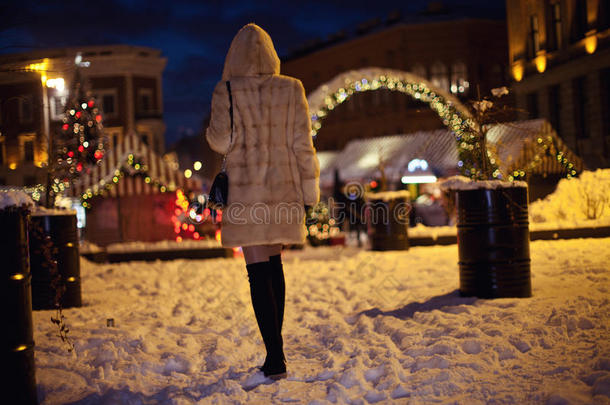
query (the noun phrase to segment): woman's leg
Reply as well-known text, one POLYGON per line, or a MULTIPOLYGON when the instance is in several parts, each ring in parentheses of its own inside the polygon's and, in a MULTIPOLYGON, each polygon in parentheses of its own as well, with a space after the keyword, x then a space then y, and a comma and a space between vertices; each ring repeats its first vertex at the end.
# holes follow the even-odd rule
POLYGON ((274 244, 272 245, 262 245, 246 246, 242 247, 242 249, 246 263, 249 264, 268 261, 271 256, 279 255, 281 252, 282 244, 274 244))
POLYGON ((273 286, 273 276, 269 255, 281 251, 281 246, 274 246, 264 245, 262 246, 249 246, 242 249, 246 260, 253 307, 261 335, 265 344, 267 356, 263 370, 267 376, 283 376, 285 372, 285 366, 283 350, 283 343, 279 318, 279 313, 273 286))

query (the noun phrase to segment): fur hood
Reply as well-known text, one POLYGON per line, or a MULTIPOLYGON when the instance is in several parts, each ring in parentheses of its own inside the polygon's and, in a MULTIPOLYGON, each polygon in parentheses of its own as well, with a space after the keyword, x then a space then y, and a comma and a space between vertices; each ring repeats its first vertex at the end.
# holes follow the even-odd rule
POLYGON ((226 57, 222 76, 222 80, 226 81, 238 77, 245 77, 280 74, 280 61, 270 36, 261 28, 251 22, 239 30, 232 42, 226 57))

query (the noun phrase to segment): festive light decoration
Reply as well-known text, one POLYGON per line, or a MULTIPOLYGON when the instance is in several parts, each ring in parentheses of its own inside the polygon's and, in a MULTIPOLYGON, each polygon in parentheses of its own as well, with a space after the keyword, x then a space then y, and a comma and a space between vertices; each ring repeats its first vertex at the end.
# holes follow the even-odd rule
POLYGON ((135 156, 134 154, 130 153, 127 156, 123 164, 120 165, 110 177, 102 179, 99 182, 88 189, 81 195, 81 205, 86 208, 91 208, 91 204, 89 200, 98 195, 104 195, 111 189, 118 184, 121 179, 126 175, 139 175, 143 177, 145 183, 158 188, 160 192, 175 191, 176 187, 173 183, 168 185, 155 178, 152 178, 148 173, 148 166, 135 156))
MULTIPOLYGON (((332 110, 355 94, 363 92, 384 89, 401 92, 425 103, 438 114, 444 125, 452 131, 456 139, 459 158, 458 166, 464 175, 474 179, 486 178, 485 172, 489 172, 492 178, 514 180, 524 178, 528 171, 540 164, 535 159, 515 177, 515 173, 503 176, 497 165, 497 159, 492 151, 479 147, 480 138, 486 131, 483 120, 477 119, 451 95, 435 87, 425 80, 406 72, 374 68, 369 68, 341 75, 319 88, 307 98, 312 112, 311 116, 312 126, 311 136, 315 138, 322 126, 322 121, 332 110), (333 92, 328 89, 336 88, 343 75, 344 85, 333 92), (361 79, 353 80, 357 75, 361 75, 361 79), (482 162, 487 161, 487 168, 482 162)), ((486 99, 476 102, 483 111, 474 111, 480 119, 484 110, 494 105, 486 99)), ((515 80, 520 81, 523 76, 523 65, 515 64, 512 69, 515 80)), ((575 176, 572 163, 566 161, 566 176, 575 176)), ((544 68, 540 57, 538 69, 543 72, 546 67, 546 56, 541 55, 544 59, 544 68)), ((564 165, 564 155, 557 159, 564 165)), ((499 97, 509 92, 508 91, 493 95, 499 97)), ((551 150, 545 140, 546 149, 551 150)))
POLYGON ((334 219, 330 218, 330 213, 326 204, 320 202, 306 213, 307 215, 306 219, 307 227, 307 237, 309 241, 313 246, 317 246, 329 243, 329 238, 336 236, 340 233, 340 229, 336 225, 334 219))
POLYGON ((59 185, 67 186, 81 175, 90 173, 92 167, 100 163, 105 154, 105 150, 101 112, 91 94, 85 90, 79 71, 77 70, 73 86, 64 110, 63 123, 58 134, 54 138, 53 148, 55 156, 55 160, 52 166, 54 181, 51 186, 55 194, 64 190, 59 185))
POLYGON ((312 126, 311 136, 315 137, 322 126, 323 119, 337 106, 346 101, 355 94, 362 92, 383 89, 404 93, 429 105, 432 110, 436 112, 444 124, 454 133, 457 142, 460 159, 463 163, 461 169, 465 175, 474 178, 482 178, 481 156, 476 156, 479 152, 477 147, 479 126, 474 120, 469 112, 454 98, 440 89, 436 88, 426 81, 410 74, 389 71, 383 74, 381 70, 372 70, 373 73, 368 75, 372 80, 365 78, 357 80, 345 79, 345 85, 333 93, 327 94, 324 98, 324 104, 316 109, 316 102, 309 104, 314 106, 314 111, 311 116, 312 126))
POLYGON ((516 169, 508 176, 508 181, 519 180, 527 180, 527 176, 542 164, 544 156, 553 157, 562 166, 565 177, 568 179, 578 176, 578 171, 575 164, 568 159, 558 144, 556 139, 550 135, 542 137, 538 137, 534 146, 534 157, 524 168, 516 169))

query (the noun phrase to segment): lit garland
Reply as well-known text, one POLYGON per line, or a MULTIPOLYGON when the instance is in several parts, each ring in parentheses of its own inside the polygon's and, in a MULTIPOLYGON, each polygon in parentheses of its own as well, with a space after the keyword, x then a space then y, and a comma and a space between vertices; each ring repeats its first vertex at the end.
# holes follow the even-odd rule
MULTIPOLYGON (((445 126, 449 128, 455 135, 462 164, 461 168, 467 176, 475 177, 480 172, 481 168, 476 167, 473 155, 476 151, 477 126, 474 120, 463 113, 451 102, 442 95, 435 92, 425 82, 411 82, 395 77, 382 75, 371 81, 365 78, 348 82, 344 88, 340 88, 334 93, 327 95, 324 99, 324 106, 311 114, 312 126, 311 136, 315 137, 322 126, 321 121, 337 106, 347 100, 356 93, 381 89, 401 92, 428 104, 432 110, 436 112, 445 126)), ((498 177, 500 173, 496 168, 494 172, 494 177, 498 177)))
POLYGON ((315 246, 328 243, 330 238, 339 235, 340 230, 336 223, 335 219, 331 218, 329 210, 326 204, 320 202, 306 213, 307 215, 307 237, 311 244, 315 246))
POLYGON ((90 188, 81 195, 81 205, 86 208, 91 208, 91 203, 87 201, 96 196, 100 195, 104 195, 118 183, 126 174, 131 175, 138 174, 144 176, 144 182, 159 189, 162 192, 173 191, 177 188, 172 182, 168 185, 158 180, 153 178, 147 173, 148 167, 135 158, 134 154, 129 154, 125 162, 121 167, 116 169, 112 178, 108 180, 103 179, 97 184, 90 188))
MULTIPOLYGON (((481 161, 481 157, 476 156, 478 152, 477 141, 478 124, 469 116, 460 111, 455 104, 442 95, 435 92, 424 82, 414 82, 382 74, 370 81, 365 78, 356 81, 346 80, 346 85, 333 93, 326 95, 323 106, 311 114, 312 127, 311 136, 315 138, 322 125, 323 119, 336 107, 347 100, 356 93, 381 89, 385 89, 402 92, 429 105, 431 109, 437 113, 444 125, 448 127, 456 137, 459 159, 458 166, 465 175, 474 179, 482 177, 482 168, 475 163, 481 161)), ((537 138, 543 153, 547 153, 555 146, 556 159, 566 168, 566 177, 571 178, 577 174, 574 166, 553 143, 553 138, 547 139, 537 138)), ((529 163, 526 168, 514 171, 508 177, 509 181, 523 179, 529 171, 539 165, 542 160, 540 154, 536 154, 535 160, 529 163)), ((493 154, 488 149, 487 154, 492 167, 492 176, 499 179, 503 177, 493 154)))
POLYGON ((21 187, 9 186, 0 186, 0 192, 20 191, 24 192, 30 196, 34 201, 39 202, 45 190, 45 186, 41 184, 38 184, 34 186, 21 187))
POLYGON ((515 170, 508 176, 508 180, 525 180, 527 175, 543 162, 542 156, 553 156, 564 169, 565 176, 568 180, 578 175, 576 167, 565 155, 551 135, 544 137, 538 137, 535 144, 536 152, 533 160, 522 169, 515 170))

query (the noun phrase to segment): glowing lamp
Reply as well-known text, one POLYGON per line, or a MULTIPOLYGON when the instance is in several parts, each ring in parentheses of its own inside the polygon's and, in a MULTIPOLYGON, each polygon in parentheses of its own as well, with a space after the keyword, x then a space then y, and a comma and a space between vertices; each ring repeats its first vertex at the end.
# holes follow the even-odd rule
POLYGON ((436 176, 432 175, 421 175, 417 176, 403 176, 400 181, 404 184, 414 184, 431 183, 435 183, 437 180, 436 176))
POLYGON ((535 62, 536 68, 539 73, 543 73, 546 69, 547 62, 546 55, 540 55, 535 58, 535 62))
POLYGON ((193 166, 196 171, 200 170, 202 167, 202 163, 199 161, 195 161, 197 162, 194 162, 193 166))
POLYGON ((588 54, 592 54, 596 51, 597 45, 597 36, 596 36, 594 31, 589 33, 588 34, 584 41, 585 45, 585 49, 588 54))
POLYGON ((192 171, 190 169, 186 169, 184 172, 184 175, 187 179, 191 177, 192 175, 192 171))
POLYGON ((522 80, 524 71, 523 66, 519 63, 512 66, 512 74, 514 79, 518 82, 522 80))
MULTIPOLYGON (((47 79, 45 83, 48 88, 53 88, 61 92, 63 92, 65 88, 65 82, 63 78, 56 78, 52 79, 47 79)), ((45 75, 42 76, 46 79, 45 75)))

